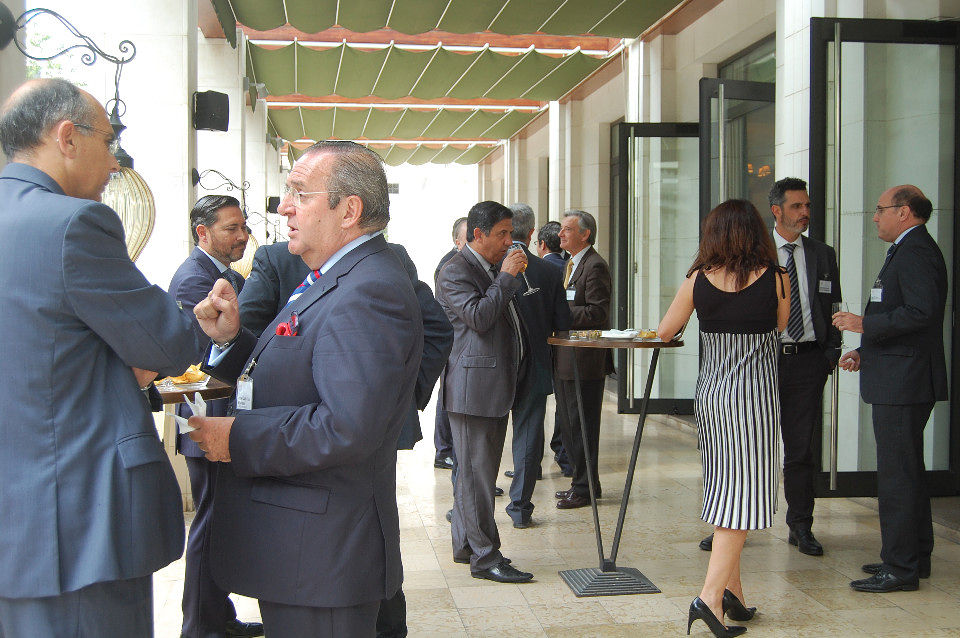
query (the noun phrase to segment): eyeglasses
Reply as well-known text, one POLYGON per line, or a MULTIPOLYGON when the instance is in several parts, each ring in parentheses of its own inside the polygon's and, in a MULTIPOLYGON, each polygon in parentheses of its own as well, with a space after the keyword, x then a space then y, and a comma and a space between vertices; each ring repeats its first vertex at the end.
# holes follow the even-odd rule
POLYGON ((881 215, 884 209, 893 208, 899 208, 907 204, 896 204, 894 205, 880 206, 878 205, 875 210, 877 215, 881 215))
POLYGON ((111 154, 116 154, 120 147, 119 140, 112 131, 110 132, 103 131, 96 127, 90 125, 73 122, 75 127, 96 132, 106 136, 108 145, 108 149, 111 154))
POLYGON ((289 186, 284 186, 281 199, 283 200, 292 195, 293 203, 294 207, 299 208, 302 204, 302 197, 306 195, 310 195, 332 193, 340 192, 335 190, 328 190, 308 192, 303 192, 289 186))

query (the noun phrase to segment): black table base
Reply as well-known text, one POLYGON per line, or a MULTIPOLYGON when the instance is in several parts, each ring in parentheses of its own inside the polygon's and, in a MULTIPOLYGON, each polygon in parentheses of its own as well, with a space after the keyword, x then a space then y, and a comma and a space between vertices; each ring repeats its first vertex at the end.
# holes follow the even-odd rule
POLYGON ((642 435, 660 349, 654 349, 652 353, 637 428, 629 462, 610 559, 604 556, 592 470, 589 443, 586 434, 581 396, 581 385, 578 367, 574 364, 574 377, 583 446, 587 462, 588 483, 599 559, 599 568, 585 568, 560 571, 559 574, 577 597, 640 594, 662 592, 637 569, 626 567, 617 567, 616 562, 624 525, 628 501, 634 477, 642 435))

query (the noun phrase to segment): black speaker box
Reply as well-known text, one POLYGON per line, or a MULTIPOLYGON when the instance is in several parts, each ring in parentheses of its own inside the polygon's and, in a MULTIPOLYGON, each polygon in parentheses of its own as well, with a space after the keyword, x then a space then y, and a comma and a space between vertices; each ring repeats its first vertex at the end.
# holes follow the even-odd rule
POLYGON ((214 91, 194 92, 193 126, 197 130, 227 131, 229 124, 229 102, 228 95, 214 91))
POLYGON ((278 213, 278 209, 281 199, 280 197, 270 196, 267 200, 266 208, 267 212, 276 214, 278 213))

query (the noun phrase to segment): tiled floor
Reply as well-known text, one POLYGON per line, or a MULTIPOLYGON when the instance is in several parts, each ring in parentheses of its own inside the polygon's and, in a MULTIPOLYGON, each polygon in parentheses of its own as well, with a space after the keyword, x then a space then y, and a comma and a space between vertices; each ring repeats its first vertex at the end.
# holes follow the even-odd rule
MULTIPOLYGON (((535 527, 516 531, 502 508, 508 503, 500 497, 498 518, 503 552, 522 569, 535 573, 535 581, 524 585, 497 584, 471 578, 468 566, 453 563, 448 525, 443 516, 452 503, 449 471, 433 469, 432 404, 422 416, 426 439, 413 451, 399 454, 398 497, 410 636, 553 636, 576 637, 639 636, 678 636, 684 634, 687 606, 699 592, 709 556, 696 545, 711 529, 698 519, 701 503, 700 463, 693 434, 655 417, 648 419, 617 564, 639 569, 663 591, 659 594, 577 599, 558 576, 558 570, 598 565, 590 508, 562 512, 554 507, 553 492, 569 486, 552 461, 543 465, 544 474, 535 491, 535 527)), ((859 565, 878 560, 880 538, 876 511, 863 501, 819 499, 814 531, 825 547, 824 557, 807 557, 787 545, 781 492, 781 513, 776 527, 749 535, 742 559, 747 602, 761 611, 749 625, 749 636, 960 636, 960 544, 938 535, 931 577, 915 592, 874 595, 851 591, 848 580, 861 577, 859 565)), ((610 400, 603 421, 600 464, 604 496, 600 505, 600 517, 608 554, 636 423, 635 416, 614 414, 610 400)), ((157 636, 178 637, 183 566, 181 560, 158 573, 154 581, 157 636)), ((255 601, 235 597, 241 619, 259 617, 255 601)), ((695 623, 694 635, 710 636, 704 624, 695 623)), ((501 469, 511 468, 508 443, 501 469)), ((507 489, 510 481, 502 476, 499 485, 507 489)))

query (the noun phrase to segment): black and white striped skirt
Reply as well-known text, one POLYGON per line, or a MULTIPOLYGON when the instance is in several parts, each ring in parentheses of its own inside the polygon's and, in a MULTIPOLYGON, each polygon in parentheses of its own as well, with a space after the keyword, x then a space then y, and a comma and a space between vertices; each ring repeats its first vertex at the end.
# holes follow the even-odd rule
POLYGON ((778 391, 777 348, 778 338, 775 330, 764 334, 702 333, 702 361, 696 389, 695 409, 703 468, 704 498, 701 519, 710 524, 731 529, 755 530, 771 526, 777 509, 780 413, 778 391))

